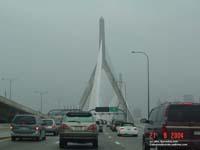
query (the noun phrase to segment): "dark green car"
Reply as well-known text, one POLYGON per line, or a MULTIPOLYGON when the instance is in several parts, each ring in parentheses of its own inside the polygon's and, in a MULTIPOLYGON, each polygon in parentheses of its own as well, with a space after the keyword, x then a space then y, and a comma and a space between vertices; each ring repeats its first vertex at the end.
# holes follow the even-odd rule
POLYGON ((11 140, 14 141, 18 138, 21 140, 21 139, 26 138, 30 138, 38 140, 36 141, 45 140, 46 138, 46 133, 44 123, 39 116, 24 114, 26 115, 16 115, 13 120, 10 127, 11 131, 11 140))

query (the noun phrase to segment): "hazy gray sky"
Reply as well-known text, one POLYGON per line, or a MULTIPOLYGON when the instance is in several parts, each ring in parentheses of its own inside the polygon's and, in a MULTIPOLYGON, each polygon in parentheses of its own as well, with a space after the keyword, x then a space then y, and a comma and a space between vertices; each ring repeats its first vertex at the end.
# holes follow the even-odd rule
MULTIPOLYGON (((42 0, 36 0, 32 1, 22 0, 11 1, 5 0, 0 0, 0 77, 17 78, 13 85, 13 98, 18 102, 38 110, 40 107, 39 95, 34 93, 35 90, 45 90, 49 93, 45 97, 45 111, 58 105, 58 99, 61 104, 66 104, 74 105, 78 103, 96 62, 98 51, 98 20, 100 16, 104 16, 106 27, 106 47, 109 52, 116 73, 122 73, 127 84, 128 101, 131 106, 143 108, 147 100, 146 93, 146 60, 144 56, 137 54, 130 54, 131 50, 139 50, 147 52, 150 58, 150 67, 151 101, 153 106, 159 98, 164 99, 168 97, 179 97, 185 94, 193 94, 196 96, 200 96, 200 25, 200 0, 168 0, 164 1, 156 0, 89 0, 85 1, 79 0, 42 0)), ((8 82, 0 80, 0 94, 3 95, 4 91, 9 89, 8 82)))

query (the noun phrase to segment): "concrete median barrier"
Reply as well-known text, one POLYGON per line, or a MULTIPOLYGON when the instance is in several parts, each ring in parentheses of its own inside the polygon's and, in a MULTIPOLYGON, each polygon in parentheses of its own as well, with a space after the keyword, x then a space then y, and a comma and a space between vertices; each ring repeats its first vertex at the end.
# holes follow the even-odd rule
POLYGON ((6 139, 10 138, 10 127, 9 129, 10 124, 0 124, 0 140, 6 139))
POLYGON ((0 130, 5 129, 9 129, 10 125, 11 124, 1 124, 0 122, 0 130))

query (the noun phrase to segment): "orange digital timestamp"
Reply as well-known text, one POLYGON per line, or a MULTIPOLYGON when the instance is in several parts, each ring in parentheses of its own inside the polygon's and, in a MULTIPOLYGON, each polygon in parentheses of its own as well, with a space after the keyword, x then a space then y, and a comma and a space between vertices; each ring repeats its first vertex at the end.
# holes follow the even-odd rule
POLYGON ((166 133, 168 132, 163 132, 163 139, 168 139, 175 140, 184 139, 184 133, 182 132, 170 132, 170 134, 166 133))
POLYGON ((171 132, 171 139, 184 139, 184 133, 182 132, 171 132))

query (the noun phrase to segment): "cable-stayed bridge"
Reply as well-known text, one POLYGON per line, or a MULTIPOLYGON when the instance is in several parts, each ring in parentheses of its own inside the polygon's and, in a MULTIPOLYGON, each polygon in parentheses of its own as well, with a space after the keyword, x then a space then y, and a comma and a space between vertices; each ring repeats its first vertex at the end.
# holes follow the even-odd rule
POLYGON ((125 120, 133 122, 133 117, 127 103, 125 95, 125 85, 124 85, 122 80, 122 76, 121 75, 119 80, 118 80, 114 73, 109 56, 106 50, 105 41, 105 31, 104 20, 102 16, 99 20, 99 49, 98 54, 97 61, 89 80, 86 88, 79 103, 80 108, 83 110, 95 110, 96 107, 105 107, 116 108, 120 111, 118 111, 114 113, 95 113, 98 117, 110 120, 114 118, 122 120, 125 120))

